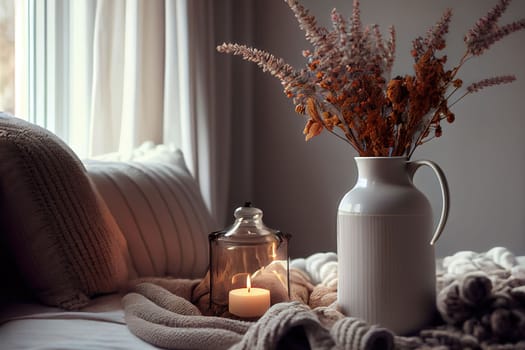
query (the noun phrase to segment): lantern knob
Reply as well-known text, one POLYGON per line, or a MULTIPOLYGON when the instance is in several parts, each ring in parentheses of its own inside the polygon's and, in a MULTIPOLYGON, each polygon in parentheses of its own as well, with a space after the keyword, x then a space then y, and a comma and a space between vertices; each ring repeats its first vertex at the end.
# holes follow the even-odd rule
POLYGON ((234 212, 234 216, 236 219, 251 220, 256 220, 261 219, 263 214, 262 210, 259 209, 252 206, 251 202, 245 202, 244 206, 240 207, 237 208, 234 212))

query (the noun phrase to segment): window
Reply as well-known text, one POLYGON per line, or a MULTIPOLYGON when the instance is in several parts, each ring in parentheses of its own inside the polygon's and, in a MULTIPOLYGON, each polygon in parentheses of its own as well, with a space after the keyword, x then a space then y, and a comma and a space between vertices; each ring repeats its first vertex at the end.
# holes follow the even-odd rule
POLYGON ((14 0, 0 0, 0 111, 11 113, 15 113, 15 30, 14 25, 15 19, 14 4, 14 0))
POLYGON ((93 1, 45 0, 0 0, 0 109, 46 128, 60 137, 81 157, 87 155, 87 137, 89 129, 89 112, 90 66, 87 51, 92 43, 92 14, 97 2, 93 1))
MULTIPOLYGON (((191 119, 200 116, 207 127, 208 110, 213 105, 211 93, 207 98, 189 99, 192 93, 210 93, 213 85, 204 82, 212 77, 212 66, 205 62, 214 62, 211 13, 195 24, 190 40, 187 1, 146 1, 46 0, 0 0, 14 7, 15 65, 15 115, 48 129, 66 142, 80 158, 112 152, 128 152, 145 141, 157 143, 173 143, 190 154, 195 147, 196 137, 191 129, 197 121, 191 119), (197 81, 203 81, 202 92, 194 87, 197 81), (196 56, 190 68, 190 55, 196 56), (192 110, 189 103, 196 103, 192 110)), ((188 165, 193 169, 193 159, 188 156, 188 165)), ((192 11, 199 12, 200 6, 195 6, 192 11)))

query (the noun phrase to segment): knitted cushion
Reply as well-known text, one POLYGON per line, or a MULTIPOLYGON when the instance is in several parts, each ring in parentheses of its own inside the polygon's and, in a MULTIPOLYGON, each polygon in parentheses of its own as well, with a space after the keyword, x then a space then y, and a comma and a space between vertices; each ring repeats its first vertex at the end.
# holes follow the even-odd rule
POLYGON ((90 296, 116 291, 127 280, 127 269, 125 259, 125 240, 104 204, 96 193, 82 164, 73 152, 60 140, 48 131, 19 119, 0 113, 0 180, 1 200, 2 243, 10 252, 25 283, 43 303, 74 310, 87 304, 90 296))
MULTIPOLYGON (((187 169, 181 151, 173 151, 161 146, 136 153, 134 157, 124 157, 132 161, 111 161, 89 160, 84 161, 90 176, 95 183, 127 240, 130 254, 137 277, 150 276, 163 276, 168 275, 183 278, 203 277, 208 267, 208 242, 207 235, 215 229, 214 224, 201 196, 198 185, 187 169)), ((104 157, 104 159, 123 159, 122 157, 104 157)))

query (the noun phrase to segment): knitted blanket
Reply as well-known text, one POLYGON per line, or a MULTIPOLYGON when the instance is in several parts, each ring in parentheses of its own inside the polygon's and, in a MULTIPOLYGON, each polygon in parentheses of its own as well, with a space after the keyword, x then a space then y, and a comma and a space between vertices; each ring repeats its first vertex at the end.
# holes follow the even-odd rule
POLYGON ((344 316, 335 310, 320 307, 313 310, 307 305, 299 301, 284 302, 273 305, 256 323, 223 317, 203 316, 198 307, 189 301, 192 287, 195 287, 196 281, 184 280, 171 280, 170 282, 180 294, 174 294, 157 284, 146 282, 135 285, 132 293, 128 293, 123 299, 126 323, 132 333, 149 343, 166 349, 327 349, 393 349, 393 334, 387 330, 379 327, 371 327, 358 319, 344 316))
POLYGON ((306 259, 298 259, 292 263, 291 276, 292 301, 275 304, 255 323, 225 317, 202 316, 211 314, 207 307, 209 299, 207 278, 200 280, 152 279, 135 281, 132 292, 123 298, 126 321, 131 332, 151 344, 168 349, 309 349, 446 349, 525 349, 525 267, 518 265, 513 255, 505 248, 495 248, 485 253, 460 252, 443 260, 437 270, 437 306, 441 317, 432 328, 425 329, 411 337, 394 336, 391 332, 378 326, 371 326, 356 318, 346 317, 337 311, 336 299, 337 272, 336 257, 334 253, 320 253, 306 259))
POLYGON ((396 347, 403 349, 489 349, 497 350, 516 349, 525 349, 525 266, 518 264, 513 254, 505 248, 497 247, 485 253, 477 253, 470 251, 462 251, 444 259, 437 271, 437 285, 438 291, 436 305, 442 319, 437 326, 421 331, 417 337, 407 338, 396 337, 396 347))

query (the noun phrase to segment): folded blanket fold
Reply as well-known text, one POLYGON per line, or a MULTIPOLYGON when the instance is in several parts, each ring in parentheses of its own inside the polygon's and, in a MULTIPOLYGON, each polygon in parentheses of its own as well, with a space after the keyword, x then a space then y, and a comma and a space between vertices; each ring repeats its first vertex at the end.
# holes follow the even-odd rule
POLYGON ((340 345, 344 345, 343 349, 365 349, 390 350, 394 348, 394 336, 392 332, 384 328, 376 326, 369 326, 367 323, 360 319, 352 317, 347 317, 341 319, 335 323, 330 332, 332 336, 336 339, 336 343, 340 345))
POLYGON ((157 285, 144 283, 137 285, 134 289, 135 293, 139 294, 147 298, 153 304, 163 309, 182 315, 202 315, 198 308, 186 299, 170 292, 167 290, 157 285))
POLYGON ((179 296, 187 300, 191 300, 194 294, 197 287, 202 281, 201 279, 178 279, 166 277, 141 277, 143 278, 134 279, 128 282, 126 293, 127 292, 136 290, 137 286, 143 283, 148 283, 157 285, 164 288, 171 293, 179 296))
POLYGON ((234 332, 222 329, 198 328, 178 328, 170 327, 149 322, 131 313, 132 314, 126 315, 126 321, 131 332, 143 340, 156 346, 168 349, 227 349, 237 343, 242 339, 242 335, 234 332))
POLYGON ((327 330, 322 327, 314 313, 312 313, 308 306, 296 301, 294 302, 276 304, 271 308, 254 324, 250 327, 245 335, 240 342, 230 349, 235 350, 266 349, 276 349, 280 343, 297 343, 297 339, 293 339, 294 332, 289 332, 296 327, 302 327, 306 336, 311 349, 332 349, 335 345, 327 330), (285 339, 288 337, 292 337, 292 339, 285 339))

